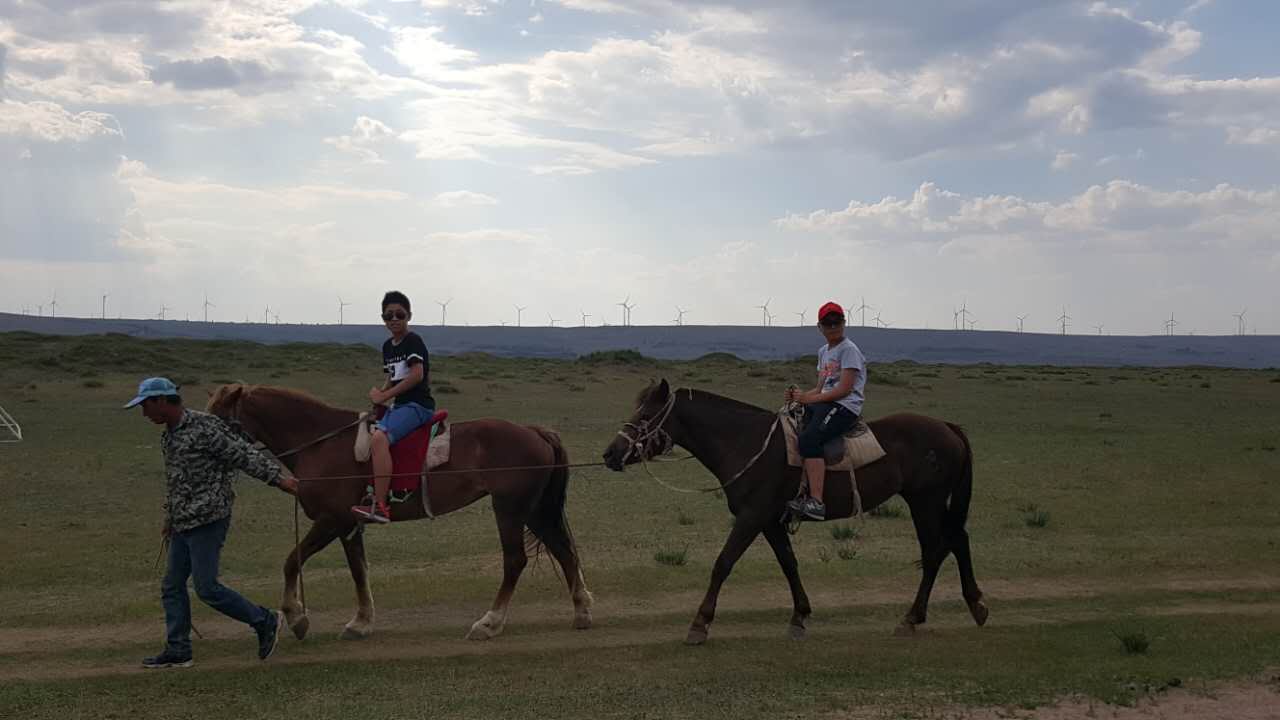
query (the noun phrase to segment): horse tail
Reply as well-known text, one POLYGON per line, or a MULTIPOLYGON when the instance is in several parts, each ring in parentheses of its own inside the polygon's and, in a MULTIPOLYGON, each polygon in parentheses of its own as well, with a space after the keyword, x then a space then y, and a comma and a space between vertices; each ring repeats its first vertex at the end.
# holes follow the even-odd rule
POLYGON ((958 477, 952 487, 944 520, 945 535, 949 539, 959 532, 963 531, 967 521, 972 494, 973 480, 973 454, 970 442, 966 434, 958 424, 946 423, 948 427, 958 436, 964 447, 963 463, 958 477))
POLYGON ((548 482, 530 514, 527 525, 532 536, 531 549, 536 555, 544 546, 553 551, 561 551, 577 558, 576 542, 569 526, 565 510, 569 472, 569 458, 558 434, 550 429, 534 426, 533 429, 553 450, 553 465, 548 482))

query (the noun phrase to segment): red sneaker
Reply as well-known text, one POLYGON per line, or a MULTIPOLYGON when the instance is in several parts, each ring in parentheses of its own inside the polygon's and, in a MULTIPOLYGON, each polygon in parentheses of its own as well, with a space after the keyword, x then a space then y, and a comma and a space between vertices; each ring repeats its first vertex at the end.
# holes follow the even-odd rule
POLYGON ((353 513, 358 517, 367 522, 373 522, 385 524, 391 522, 389 508, 385 502, 381 503, 374 503, 366 505, 358 505, 352 507, 353 513))

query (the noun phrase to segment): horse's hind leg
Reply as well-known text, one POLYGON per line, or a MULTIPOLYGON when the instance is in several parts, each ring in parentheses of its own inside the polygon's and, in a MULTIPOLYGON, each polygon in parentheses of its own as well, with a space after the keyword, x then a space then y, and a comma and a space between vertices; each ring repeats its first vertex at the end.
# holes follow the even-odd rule
POLYGON ((797 561, 785 527, 780 523, 773 523, 766 526, 763 532, 772 549, 788 583, 793 601, 793 614, 790 621, 789 630, 790 636, 795 639, 801 639, 805 636, 806 628, 805 623, 811 612, 811 607, 799 576, 797 561))
POLYGON ((592 625, 592 614, 593 596, 587 588, 574 542, 566 525, 558 524, 541 530, 539 539, 561 567, 570 592, 574 607, 574 629, 589 629, 592 625))
POLYGON ((504 561, 504 576, 502 584, 490 610, 472 625, 466 637, 472 640, 486 640, 498 636, 504 629, 511 599, 518 580, 528 561, 524 544, 524 519, 502 510, 500 503, 495 501, 494 508, 497 520, 504 561))
POLYGON ((287 557, 283 568, 285 583, 281 606, 287 623, 297 639, 304 639, 309 629, 309 621, 299 597, 300 576, 302 567, 308 558, 328 545, 338 535, 333 525, 323 520, 317 520, 297 546, 287 557))
POLYGON ((368 580, 368 568, 364 545, 364 530, 361 525, 350 534, 341 538, 351 574, 355 585, 358 604, 356 614, 346 625, 340 636, 343 640, 362 639, 372 634, 374 622, 374 606, 368 580))
POLYGON ((961 580, 963 596, 973 618, 979 627, 986 623, 989 613, 988 609, 982 601, 983 594, 977 584, 974 574, 967 531, 963 528, 950 530, 948 537, 948 543, 957 560, 961 580))
POLYGON ((943 535, 943 515, 946 511, 945 498, 937 496, 912 496, 907 498, 921 551, 920 565, 922 570, 921 582, 914 603, 903 619, 896 632, 901 635, 911 635, 917 626, 926 622, 929 599, 941 565, 948 553, 948 548, 943 535))

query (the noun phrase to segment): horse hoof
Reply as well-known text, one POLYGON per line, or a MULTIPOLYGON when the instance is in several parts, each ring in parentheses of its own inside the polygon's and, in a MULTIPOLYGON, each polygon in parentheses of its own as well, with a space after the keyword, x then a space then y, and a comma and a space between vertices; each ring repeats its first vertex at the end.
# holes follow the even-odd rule
POLYGON ((372 631, 368 629, 361 630, 350 626, 345 626, 339 637, 343 640, 362 640, 368 638, 372 633, 372 631))
POLYGON ((789 625, 789 638, 795 640, 805 640, 807 631, 805 627, 796 625, 789 625))
POLYGON ((970 606, 971 615, 979 627, 984 626, 989 616, 989 611, 986 605, 981 601, 977 601, 970 606))
POLYGON ((684 644, 690 646, 704 645, 708 638, 708 631, 705 629, 701 629, 691 628, 686 637, 684 644))
POLYGON ((913 637, 916 633, 916 625, 912 623, 904 622, 895 627, 894 635, 898 637, 913 637))
POLYGON ((309 617, 304 615, 291 625, 290 624, 290 629, 297 640, 304 640, 309 630, 309 617))
POLYGON ((582 630, 590 629, 593 623, 591 615, 587 613, 575 615, 573 626, 575 629, 582 630))

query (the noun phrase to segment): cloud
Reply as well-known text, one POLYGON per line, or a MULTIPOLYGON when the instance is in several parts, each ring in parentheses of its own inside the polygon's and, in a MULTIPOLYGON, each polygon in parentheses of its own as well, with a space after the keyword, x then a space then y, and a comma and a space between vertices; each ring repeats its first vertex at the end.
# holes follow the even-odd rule
POLYGON ((177 89, 191 91, 228 89, 244 94, 251 94, 271 88, 286 89, 297 79, 287 73, 275 73, 258 61, 230 60, 221 56, 215 56, 198 60, 185 60, 158 64, 150 70, 150 79, 157 83, 169 83, 177 89))
POLYGON ((1086 244, 1117 249, 1170 253, 1189 248, 1216 248, 1255 253, 1272 245, 1267 228, 1280 221, 1280 189, 1248 190, 1224 184, 1203 192, 1164 191, 1120 179, 1096 185, 1062 202, 1033 201, 1017 196, 969 196, 943 190, 931 183, 922 184, 909 200, 887 197, 870 204, 854 201, 840 211, 819 210, 804 214, 789 214, 774 221, 775 226, 786 231, 821 232, 855 243, 945 243, 958 240, 992 243, 1031 243, 1086 244))
POLYGON ((491 196, 481 193, 463 190, 438 193, 429 203, 432 207, 443 208, 450 208, 484 206, 493 206, 498 204, 498 200, 491 196))
POLYGON ((1274 128, 1264 127, 1243 128, 1236 126, 1228 126, 1227 131, 1227 142, 1231 144, 1254 145, 1280 145, 1280 130, 1274 128))
POLYGON ((356 120, 350 135, 325 138, 324 142, 332 145, 342 152, 354 155, 366 163, 380 164, 385 162, 374 148, 383 142, 395 138, 395 133, 391 128, 377 119, 361 115, 356 120))
POLYGON ((1055 171, 1061 171, 1070 168, 1080 157, 1078 154, 1060 150, 1056 153, 1051 165, 1051 169, 1055 171))

